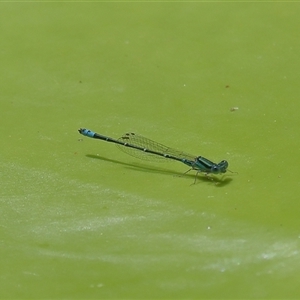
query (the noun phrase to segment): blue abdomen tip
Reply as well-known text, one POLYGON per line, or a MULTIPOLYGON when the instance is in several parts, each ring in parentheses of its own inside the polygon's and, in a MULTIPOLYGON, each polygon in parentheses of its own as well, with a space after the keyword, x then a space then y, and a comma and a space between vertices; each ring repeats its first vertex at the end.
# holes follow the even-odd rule
POLYGON ((88 129, 82 129, 81 128, 80 133, 86 136, 91 137, 93 138, 95 133, 92 131, 88 129))

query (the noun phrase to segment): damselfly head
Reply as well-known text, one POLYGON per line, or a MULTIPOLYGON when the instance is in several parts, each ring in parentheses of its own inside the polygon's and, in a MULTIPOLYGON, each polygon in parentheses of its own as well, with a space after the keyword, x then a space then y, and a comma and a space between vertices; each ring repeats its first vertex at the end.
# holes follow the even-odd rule
POLYGON ((217 164, 217 167, 219 171, 219 173, 226 173, 227 171, 234 174, 238 174, 238 172, 235 172, 228 169, 228 165, 229 165, 227 161, 225 160, 221 161, 221 162, 217 164))
POLYGON ((223 160, 217 164, 212 168, 215 169, 211 172, 216 174, 221 173, 226 173, 228 166, 229 165, 227 161, 225 160, 223 160))

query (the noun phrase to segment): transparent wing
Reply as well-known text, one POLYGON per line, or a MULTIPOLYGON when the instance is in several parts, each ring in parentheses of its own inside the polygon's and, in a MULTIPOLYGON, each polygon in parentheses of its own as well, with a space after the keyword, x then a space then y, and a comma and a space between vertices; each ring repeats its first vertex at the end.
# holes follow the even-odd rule
POLYGON ((144 149, 145 150, 133 149, 135 148, 128 147, 121 145, 117 145, 118 148, 124 152, 130 155, 140 159, 147 160, 151 161, 164 162, 168 160, 168 158, 151 153, 146 151, 154 151, 163 154, 167 154, 181 159, 186 158, 184 159, 194 160, 196 156, 191 155, 178 150, 173 149, 137 134, 133 133, 127 133, 118 139, 118 140, 124 143, 130 144, 130 145, 144 149))

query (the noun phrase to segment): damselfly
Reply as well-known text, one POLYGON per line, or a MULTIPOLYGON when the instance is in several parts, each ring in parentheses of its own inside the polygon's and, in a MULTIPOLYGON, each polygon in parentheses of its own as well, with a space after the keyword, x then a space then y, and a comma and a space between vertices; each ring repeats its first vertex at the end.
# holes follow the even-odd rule
POLYGON ((215 163, 202 156, 196 156, 185 153, 168 147, 144 137, 133 133, 128 133, 124 134, 121 138, 115 139, 105 136, 101 135, 90 130, 85 128, 81 128, 77 131, 81 134, 88 137, 98 139, 105 141, 114 143, 123 151, 133 156, 137 157, 141 159, 170 159, 180 161, 191 168, 183 174, 185 174, 192 170, 196 170, 195 182, 198 173, 202 172, 206 174, 219 174, 226 173, 228 167, 228 163, 225 159, 218 163, 215 163))

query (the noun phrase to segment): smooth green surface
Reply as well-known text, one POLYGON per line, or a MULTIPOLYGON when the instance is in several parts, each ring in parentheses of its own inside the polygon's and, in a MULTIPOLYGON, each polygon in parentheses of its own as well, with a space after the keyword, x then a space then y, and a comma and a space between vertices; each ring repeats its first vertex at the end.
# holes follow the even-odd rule
POLYGON ((0 3, 1 63, 1 83, 0 117, 2 129, 0 155, 1 180, 0 217, 0 298, 12 299, 61 298, 273 298, 300 298, 300 260, 299 149, 300 73, 299 3, 48 3, 0 3), (194 174, 177 177, 187 170, 186 165, 175 162, 163 164, 140 161, 121 152, 114 145, 80 136, 76 130, 80 127, 86 127, 102 134, 117 138, 127 131, 134 131, 161 143, 217 161, 228 159, 230 170, 238 172, 224 177, 214 176, 214 182, 203 176, 193 186, 194 174))

